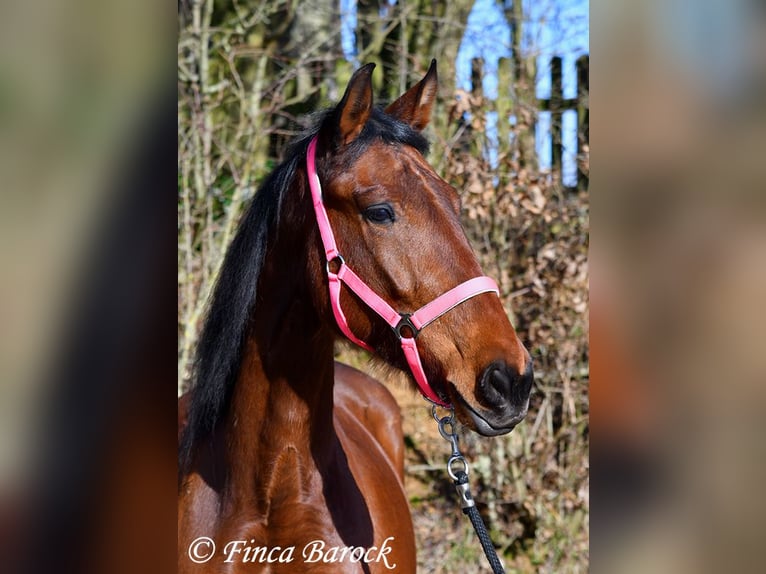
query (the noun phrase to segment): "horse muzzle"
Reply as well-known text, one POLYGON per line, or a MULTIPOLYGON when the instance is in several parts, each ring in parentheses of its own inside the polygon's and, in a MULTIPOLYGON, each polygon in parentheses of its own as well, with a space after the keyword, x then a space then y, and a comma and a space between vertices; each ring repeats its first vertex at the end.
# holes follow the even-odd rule
POLYGON ((458 403, 471 419, 475 431, 484 436, 495 436, 509 433, 526 415, 528 407, 531 387, 534 380, 532 361, 528 359, 526 369, 521 373, 504 362, 495 362, 488 366, 478 378, 475 393, 477 404, 472 405, 461 396, 457 397, 458 403))

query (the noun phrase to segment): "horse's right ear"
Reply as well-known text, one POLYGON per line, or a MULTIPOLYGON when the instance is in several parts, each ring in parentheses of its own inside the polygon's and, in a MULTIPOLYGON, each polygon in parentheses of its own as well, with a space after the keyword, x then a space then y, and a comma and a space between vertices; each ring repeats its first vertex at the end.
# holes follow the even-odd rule
POLYGON ((351 143, 360 134, 371 112, 373 103, 371 74, 376 64, 370 63, 357 70, 351 78, 342 99, 336 108, 335 112, 337 136, 337 143, 344 145, 351 143))

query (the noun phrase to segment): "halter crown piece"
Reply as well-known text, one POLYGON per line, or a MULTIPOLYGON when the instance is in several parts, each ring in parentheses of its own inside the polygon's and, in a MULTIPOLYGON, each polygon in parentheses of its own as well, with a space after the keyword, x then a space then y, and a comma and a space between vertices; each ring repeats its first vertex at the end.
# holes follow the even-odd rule
POLYGON ((422 395, 432 403, 447 408, 452 407, 440 398, 429 384, 422 365, 416 342, 417 335, 423 328, 462 303, 482 293, 494 293, 499 296, 499 290, 494 280, 486 276, 477 277, 466 281, 439 296, 413 313, 401 313, 395 310, 352 271, 339 252, 322 198, 321 186, 315 164, 317 139, 315 136, 307 147, 307 169, 310 189, 318 226, 325 251, 331 307, 338 326, 346 337, 359 346, 371 352, 375 352, 373 348, 355 336, 348 324, 340 304, 341 283, 343 283, 374 311, 393 329, 399 340, 406 360, 422 395), (331 269, 331 262, 335 262, 336 272, 331 269))

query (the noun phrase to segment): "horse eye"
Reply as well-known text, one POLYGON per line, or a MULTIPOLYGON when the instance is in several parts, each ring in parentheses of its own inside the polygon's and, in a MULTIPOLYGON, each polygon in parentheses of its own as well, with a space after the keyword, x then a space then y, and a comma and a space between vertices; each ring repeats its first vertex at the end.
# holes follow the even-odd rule
POLYGON ((365 219, 373 223, 382 224, 393 223, 395 220, 395 214, 393 208, 388 204, 376 204, 363 210, 363 215, 365 219))

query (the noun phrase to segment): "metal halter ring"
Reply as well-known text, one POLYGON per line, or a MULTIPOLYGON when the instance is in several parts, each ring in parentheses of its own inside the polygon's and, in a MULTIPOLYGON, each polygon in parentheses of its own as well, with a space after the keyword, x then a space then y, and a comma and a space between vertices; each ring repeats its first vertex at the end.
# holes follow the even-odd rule
POLYGON ((431 410, 432 416, 437 423, 442 423, 443 419, 446 422, 450 422, 454 421, 454 410, 448 408, 450 414, 445 417, 441 418, 437 415, 437 410, 436 412, 437 407, 445 408, 439 405, 433 404, 431 410))
POLYGON ((411 320, 411 314, 407 313, 400 313, 401 318, 398 324, 393 329, 400 341, 402 338, 412 338, 414 339, 418 337, 420 330, 415 327, 411 320), (407 337, 404 331, 405 329, 411 331, 411 337, 407 337))
POLYGON ((330 268, 331 263, 337 262, 338 267, 338 271, 345 265, 345 261, 342 255, 338 254, 331 259, 327 260, 326 266, 327 274, 330 275, 330 274, 335 275, 337 274, 337 271, 333 272, 330 268))

